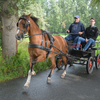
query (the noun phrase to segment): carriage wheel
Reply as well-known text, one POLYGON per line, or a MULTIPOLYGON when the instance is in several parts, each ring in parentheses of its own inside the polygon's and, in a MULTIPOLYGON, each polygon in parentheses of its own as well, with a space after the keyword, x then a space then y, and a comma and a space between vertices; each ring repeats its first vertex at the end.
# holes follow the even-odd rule
POLYGON ((100 67, 100 54, 98 54, 96 58, 95 64, 97 69, 99 69, 100 67))
POLYGON ((91 57, 89 57, 87 62, 86 69, 87 73, 90 74, 93 72, 93 58, 91 57))
POLYGON ((59 69, 57 70, 61 70, 64 64, 63 60, 61 58, 57 58, 56 61, 56 67, 59 69))

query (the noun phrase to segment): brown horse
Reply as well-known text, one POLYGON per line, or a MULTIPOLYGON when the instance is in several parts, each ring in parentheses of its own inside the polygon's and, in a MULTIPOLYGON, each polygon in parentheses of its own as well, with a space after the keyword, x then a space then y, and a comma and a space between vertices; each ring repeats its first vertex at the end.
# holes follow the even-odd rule
MULTIPOLYGON (((45 38, 43 38, 43 34, 39 34, 39 33, 42 33, 41 29, 39 29, 38 25, 37 25, 37 21, 38 19, 34 17, 29 16, 32 14, 26 15, 24 13, 19 19, 17 24, 17 33, 16 36, 15 36, 17 40, 21 40, 24 37, 24 34, 28 32, 28 35, 29 35, 29 40, 30 42, 29 42, 31 44, 41 45, 42 39, 43 39, 43 44, 42 44, 44 47, 46 47, 45 41, 46 42, 47 39, 47 48, 50 48, 50 41, 47 34, 45 34, 45 38)), ((46 55, 48 54, 48 51, 39 48, 34 48, 34 47, 28 47, 29 55, 30 55, 30 68, 28 73, 28 77, 26 82, 24 86, 24 88, 28 88, 30 83, 30 80, 31 80, 31 75, 35 75, 36 74, 35 71, 33 70, 33 67, 35 63, 40 62, 40 61, 44 61, 46 59, 46 55)), ((50 58, 50 60, 52 64, 52 68, 49 75, 48 75, 47 82, 50 82, 51 81, 51 76, 53 72, 56 67, 56 63, 55 63, 55 57, 57 55, 57 53, 60 53, 60 51, 58 49, 60 49, 63 52, 67 54, 67 49, 68 49, 68 46, 66 40, 62 37, 61 36, 53 36, 54 39, 54 42, 53 42, 54 46, 56 46, 57 48, 54 47, 51 47, 51 49, 52 51, 55 51, 55 52, 51 52, 49 53, 48 58, 50 58), (55 52, 57 52, 56 54, 55 52), (57 49, 57 48, 59 48, 57 49)), ((61 75, 61 78, 64 78, 66 74, 66 67, 67 67, 67 58, 64 56, 63 55, 61 56, 63 60, 65 67, 63 74, 61 75)), ((62 54, 62 53, 61 53, 62 54)))

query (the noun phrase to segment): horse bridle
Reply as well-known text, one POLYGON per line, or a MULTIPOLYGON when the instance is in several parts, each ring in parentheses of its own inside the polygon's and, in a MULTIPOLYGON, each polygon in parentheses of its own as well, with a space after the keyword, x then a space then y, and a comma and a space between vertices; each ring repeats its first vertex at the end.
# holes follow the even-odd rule
MULTIPOLYGON (((24 17, 22 17, 18 20, 23 19, 25 20, 25 24, 24 22, 23 25, 24 23, 23 27, 27 29, 25 31, 19 28, 17 28, 19 30, 23 32, 23 38, 25 33, 27 30, 28 26, 30 26, 30 20, 24 17), (27 24, 26 22, 27 20, 28 22, 27 24)), ((29 38, 36 35, 41 35, 42 34, 44 36, 43 34, 47 32, 43 32, 41 33, 35 34, 24 38, 29 38)), ((17 27, 18 27, 18 21, 17 23, 17 27)), ((42 39, 42 41, 43 41, 43 40, 42 39)))
MULTIPOLYGON (((22 17, 18 20, 23 19, 25 20, 25 24, 24 22, 23 25, 24 23, 23 27, 27 29, 25 31, 19 28, 17 28, 19 30, 23 32, 23 38, 24 36, 24 35, 27 30, 28 26, 30 26, 30 20, 24 17, 22 17), (27 24, 26 22, 27 20, 28 22, 27 24)), ((27 37, 25 38, 29 38, 36 35, 40 35, 45 33, 47 32, 43 32, 41 33, 35 34, 27 37)), ((18 21, 17 23, 17 27, 18 27, 18 21)))
POLYGON ((23 23, 23 27, 27 29, 25 31, 19 28, 18 26, 18 22, 17 21, 17 26, 18 28, 17 29, 23 32, 23 36, 26 32, 29 25, 30 27, 30 20, 24 17, 22 17, 18 20, 22 19, 26 20, 25 21, 25 23, 23 23), (27 20, 28 22, 27 24, 26 22, 27 20))

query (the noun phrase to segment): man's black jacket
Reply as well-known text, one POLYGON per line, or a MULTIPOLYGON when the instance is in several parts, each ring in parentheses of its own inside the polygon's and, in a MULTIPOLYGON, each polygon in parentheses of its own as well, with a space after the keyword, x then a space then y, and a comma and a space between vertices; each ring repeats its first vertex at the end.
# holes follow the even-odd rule
POLYGON ((95 40, 96 40, 97 36, 99 35, 99 31, 97 27, 95 26, 92 27, 90 26, 86 28, 85 34, 85 38, 90 39, 91 38, 95 40))

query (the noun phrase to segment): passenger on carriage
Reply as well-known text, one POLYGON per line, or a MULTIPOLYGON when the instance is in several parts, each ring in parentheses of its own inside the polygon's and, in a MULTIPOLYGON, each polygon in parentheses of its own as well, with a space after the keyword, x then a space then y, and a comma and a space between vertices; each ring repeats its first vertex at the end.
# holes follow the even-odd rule
POLYGON ((93 25, 95 24, 95 20, 96 19, 92 18, 90 20, 90 26, 86 28, 85 34, 85 38, 79 37, 77 43, 77 46, 76 45, 77 48, 75 49, 79 50, 79 46, 81 45, 78 45, 79 44, 83 43, 84 44, 85 44, 84 48, 81 50, 86 51, 89 47, 91 45, 95 45, 95 41, 99 33, 99 31, 97 27, 98 26, 93 25))
MULTIPOLYGON (((75 33, 75 35, 69 34, 66 38, 65 36, 65 40, 66 40, 68 44, 68 41, 73 40, 75 41, 72 43, 76 43, 78 38, 81 36, 83 36, 81 35, 85 33, 85 29, 83 23, 80 22, 80 18, 79 15, 77 15, 74 17, 75 21, 68 27, 70 28, 66 31, 69 33, 75 33), (76 35, 76 33, 77 33, 77 34, 76 35)), ((71 45, 74 47, 75 45, 76 44, 71 45)))

